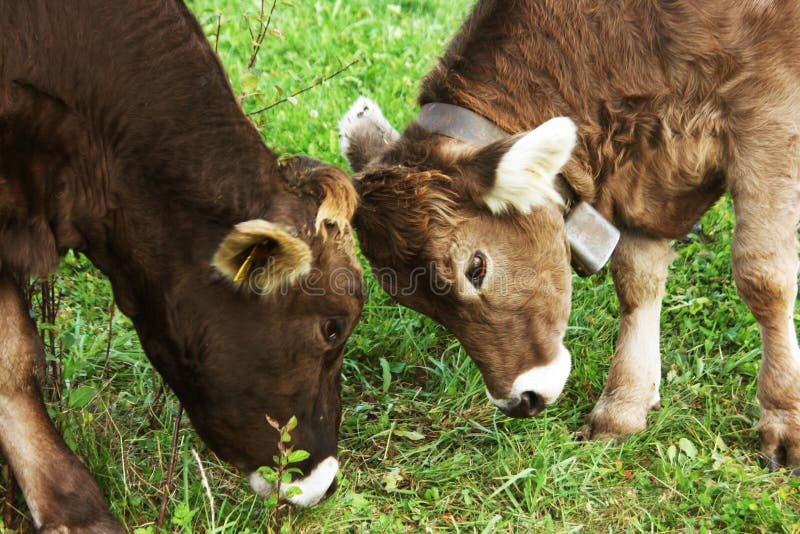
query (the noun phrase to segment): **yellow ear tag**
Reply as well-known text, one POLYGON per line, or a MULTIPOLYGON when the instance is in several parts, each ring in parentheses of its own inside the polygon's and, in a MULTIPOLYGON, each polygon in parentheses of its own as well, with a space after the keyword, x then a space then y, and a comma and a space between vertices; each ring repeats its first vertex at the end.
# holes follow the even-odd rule
POLYGON ((233 282, 238 283, 243 282, 249 274, 253 261, 257 245, 254 245, 250 250, 249 254, 242 264, 234 277, 233 282))

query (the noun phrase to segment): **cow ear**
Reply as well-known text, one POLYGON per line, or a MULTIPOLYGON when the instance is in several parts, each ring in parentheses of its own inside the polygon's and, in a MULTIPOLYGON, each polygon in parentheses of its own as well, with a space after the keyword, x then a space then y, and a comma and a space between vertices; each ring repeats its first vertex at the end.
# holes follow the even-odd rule
POLYGON ((229 235, 223 240, 213 258, 214 267, 237 286, 245 286, 262 295, 270 294, 283 285, 291 285, 310 270, 312 256, 310 248, 307 243, 295 236, 291 229, 265 220, 257 219, 237 224, 229 235))
POLYGON ((470 175, 474 177, 470 184, 472 198, 487 206, 492 213, 501 214, 515 211, 524 214, 530 213, 533 209, 551 204, 563 205, 563 200, 556 187, 556 178, 561 169, 569 160, 577 138, 577 129, 573 121, 565 117, 557 117, 546 122, 533 130, 490 145, 475 154, 465 163, 470 175))
POLYGON ((341 153, 349 162, 354 172, 360 172, 364 166, 387 146, 400 137, 396 129, 388 122, 375 102, 361 95, 340 121, 338 127, 341 153))
POLYGON ((341 234, 348 228, 356 210, 358 198, 353 182, 348 175, 336 167, 325 166, 316 177, 318 189, 322 198, 317 213, 315 224, 317 232, 327 236, 326 225, 331 224, 337 227, 341 234))

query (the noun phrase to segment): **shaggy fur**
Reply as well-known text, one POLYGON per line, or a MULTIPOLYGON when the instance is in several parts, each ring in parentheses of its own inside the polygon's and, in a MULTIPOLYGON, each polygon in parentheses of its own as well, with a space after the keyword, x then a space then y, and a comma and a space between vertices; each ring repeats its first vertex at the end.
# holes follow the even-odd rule
MULTIPOLYGON (((188 9, 177 0, 28 0, 0 0, 0 261, 5 281, 50 272, 68 248, 83 253, 110 278, 118 307, 132 319, 148 357, 180 399, 201 436, 220 457, 248 472, 272 462, 276 453, 274 433, 264 422, 264 413, 282 422, 295 415, 300 420, 292 442, 312 455, 300 468, 307 473, 322 461, 335 458, 340 407, 339 378, 344 343, 356 323, 363 301, 360 270, 349 225, 357 197, 349 177, 339 169, 302 156, 279 161, 241 110, 220 63, 188 9), (293 245, 264 250, 291 274, 285 291, 270 300, 232 286, 234 251, 219 249, 226 237, 254 225, 283 229, 277 240, 293 245), (220 269, 212 265, 216 253, 220 269)), ((0 332, 0 442, 6 457, 23 481, 23 490, 38 526, 60 532, 110 532, 108 510, 95 486, 49 425, 32 371, 42 351, 31 351, 33 328, 0 332), (13 388, 16 378, 25 381, 26 388, 13 388)), ((14 324, 26 324, 27 312, 9 299, 2 298, 0 313, 14 324)))
POLYGON ((362 242, 362 247, 379 250, 388 247, 387 257, 395 257, 410 262, 422 254, 425 244, 433 240, 455 224, 454 218, 459 206, 451 178, 444 174, 427 171, 414 172, 406 168, 402 174, 393 173, 391 169, 386 169, 382 176, 373 175, 373 180, 358 183, 363 205, 359 210, 356 224, 360 225, 362 221, 374 222, 375 233, 391 237, 381 245, 377 243, 374 247, 362 242), (401 221, 410 224, 400 226, 401 221))
MULTIPOLYGON (((793 317, 797 288, 797 229, 800 218, 800 33, 800 3, 784 0, 687 0, 644 2, 639 0, 480 0, 442 58, 423 81, 419 104, 448 103, 475 111, 510 133, 525 132, 556 116, 569 116, 578 126, 578 145, 561 172, 576 196, 590 203, 623 232, 613 262, 615 283, 623 305, 617 354, 606 389, 584 432, 588 436, 625 434, 645 427, 645 415, 658 397, 658 348, 648 341, 658 337, 658 314, 670 255, 664 250, 667 240, 683 236, 726 189, 736 205, 737 226, 733 241, 733 270, 738 289, 760 324, 765 355, 759 380, 762 450, 771 465, 800 466, 800 354, 793 317)), ((478 153, 462 143, 431 133, 412 123, 400 138, 383 148, 362 128, 342 134, 349 138, 348 155, 363 191, 369 191, 355 219, 373 269, 410 273, 427 265, 451 262, 456 251, 467 257, 480 250, 493 264, 500 256, 508 279, 520 280, 519 273, 533 269, 537 274, 524 288, 528 292, 545 277, 558 279, 557 289, 526 300, 523 306, 481 288, 478 304, 468 291, 443 294, 418 287, 397 299, 442 321, 458 337, 481 368, 493 399, 509 394, 516 376, 547 365, 565 330, 570 279, 558 277, 570 259, 552 246, 563 242, 564 228, 547 208, 531 212, 533 229, 510 257, 503 248, 518 240, 518 226, 480 210, 480 195, 495 179, 492 170, 475 163, 478 153), (425 172, 449 177, 454 197, 426 202, 421 196, 379 194, 379 190, 398 187, 386 174, 401 182, 425 172), (435 234, 420 226, 431 203, 459 206, 435 234), (410 243, 419 254, 403 254, 410 243)))

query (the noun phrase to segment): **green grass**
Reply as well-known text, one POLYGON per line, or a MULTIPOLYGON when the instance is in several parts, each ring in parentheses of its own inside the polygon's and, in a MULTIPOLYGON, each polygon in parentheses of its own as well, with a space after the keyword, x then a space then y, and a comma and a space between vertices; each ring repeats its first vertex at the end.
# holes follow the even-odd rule
MULTIPOLYGON (((602 442, 579 443, 574 435, 601 392, 613 350, 618 306, 609 276, 605 272, 587 280, 575 278, 574 305, 566 342, 574 356, 574 370, 562 399, 534 420, 510 420, 489 405, 478 370, 453 338, 435 323, 392 302, 368 276, 368 298, 360 324, 349 342, 343 373, 343 419, 340 433, 341 487, 335 496, 312 510, 288 510, 283 519, 285 530, 301 532, 510 532, 727 531, 800 532, 800 481, 783 473, 770 474, 758 466, 756 383, 760 354, 759 330, 736 292, 730 273, 730 237, 734 217, 726 198, 703 219, 703 233, 676 245, 679 255, 672 268, 662 321, 663 409, 650 415, 648 430, 617 446, 602 442)), ((278 4, 272 24, 284 36, 268 35, 256 68, 258 92, 246 100, 245 109, 254 110, 309 85, 355 59, 360 62, 335 79, 256 117, 267 143, 282 153, 304 153, 345 166, 338 152, 337 120, 360 93, 375 98, 398 127, 414 117, 417 85, 470 8, 470 0, 320 0, 278 4)), ((129 321, 118 312, 113 316, 109 366, 105 367, 111 297, 109 285, 84 258, 67 255, 57 280, 63 298, 54 330, 63 360, 64 398, 59 404, 51 390, 49 409, 71 445, 96 476, 114 511, 130 530, 152 528, 158 515, 170 454, 171 430, 179 407, 173 395, 157 396, 162 383, 146 360, 129 321)), ((267 509, 237 474, 216 459, 184 420, 179 437, 174 483, 165 525, 170 532, 202 532, 211 529, 210 508, 191 449, 198 450, 213 491, 218 532, 263 532, 270 528, 267 509)), ((255 15, 257 2, 196 0, 189 3, 214 43, 218 13, 222 14, 219 51, 238 92, 250 50, 244 14, 255 15)))

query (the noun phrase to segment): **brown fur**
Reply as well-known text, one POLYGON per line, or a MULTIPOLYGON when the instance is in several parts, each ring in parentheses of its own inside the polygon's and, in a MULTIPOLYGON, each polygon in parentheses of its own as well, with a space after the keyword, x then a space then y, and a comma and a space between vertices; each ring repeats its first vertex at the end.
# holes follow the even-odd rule
MULTIPOLYGON (((340 405, 339 374, 344 347, 362 306, 361 275, 348 222, 358 198, 346 173, 309 158, 292 158, 281 164, 240 109, 224 70, 184 3, 173 0, 66 0, 57 2, 0 0, 0 266, 19 277, 50 272, 68 248, 84 253, 110 278, 119 308, 131 317, 149 358, 178 395, 203 439, 224 459, 247 471, 272 462, 275 451, 274 431, 265 424, 265 414, 284 422, 294 415, 300 420, 292 441, 312 455, 301 467, 306 473, 323 458, 335 456, 340 405), (213 268, 211 261, 223 240, 239 223, 260 219, 287 229, 310 251, 304 263, 309 273, 271 300, 233 288, 224 273, 213 268), (335 339, 327 339, 322 332, 327 320, 341 328, 335 339), (330 273, 348 273, 347 290, 343 292, 330 273), (320 210, 334 224, 323 233, 317 229, 320 210)), ((67 513, 48 519, 53 528, 78 526, 67 513)), ((31 507, 43 507, 48 491, 25 492, 31 507)), ((15 350, 2 361, 15 374, 14 359, 27 360, 15 350)), ((60 466, 41 456, 42 466, 58 475, 60 466)), ((40 429, 44 419, 31 420, 31 429, 40 429)), ((13 469, 24 468, 9 454, 13 469)))
MULTIPOLYGON (((529 130, 555 116, 569 116, 578 126, 578 144, 562 173, 578 197, 589 202, 623 231, 623 245, 616 251, 614 279, 624 305, 616 369, 590 420, 588 435, 622 434, 643 428, 645 415, 657 393, 657 383, 638 388, 637 380, 657 379, 658 350, 645 341, 658 333, 657 316, 667 262, 661 251, 664 240, 683 236, 727 188, 736 204, 737 225, 733 245, 733 269, 739 291, 760 323, 764 347, 764 362, 759 383, 763 451, 772 464, 800 465, 800 356, 792 317, 797 290, 797 228, 800 217, 800 160, 797 141, 800 121, 800 4, 786 0, 683 0, 668 2, 577 0, 480 0, 440 61, 423 81, 419 104, 442 102, 469 108, 512 133, 529 130), (635 353, 645 344, 643 359, 648 375, 638 374, 635 353)), ((417 243, 426 261, 447 261, 456 238, 478 243, 480 236, 457 236, 469 213, 477 213, 482 222, 474 232, 491 235, 492 247, 515 238, 516 226, 492 221, 475 193, 495 174, 474 172, 474 156, 457 141, 424 131, 413 123, 399 139, 382 149, 366 131, 355 132, 348 151, 365 195, 357 217, 359 232, 368 235, 364 249, 375 269, 410 273, 421 264, 403 253, 407 243, 417 243), (435 237, 420 232, 418 212, 402 212, 410 197, 375 194, 375 189, 396 187, 384 178, 389 171, 394 178, 426 172, 450 177, 454 196, 444 201, 459 208, 435 237)), ((488 324, 466 299, 418 292, 397 299, 442 321, 460 339, 486 375, 489 368, 495 379, 486 384, 496 397, 509 389, 515 360, 542 365, 546 358, 531 355, 530 340, 549 336, 557 340, 567 319, 562 311, 570 290, 568 279, 564 290, 535 305, 555 328, 520 327, 520 310, 513 306, 494 307, 488 324)), ((512 274, 530 266, 546 274, 565 267, 567 256, 551 257, 549 266, 540 264, 542 243, 563 242, 564 230, 557 223, 553 229, 533 230, 507 266, 512 274)), ((533 228, 552 215, 543 209, 529 215, 533 228)))
POLYGON ((359 182, 360 192, 365 206, 359 210, 357 224, 372 229, 376 234, 392 236, 389 240, 374 246, 362 243, 373 232, 364 232, 361 246, 380 251, 386 246, 390 247, 387 255, 407 261, 411 261, 424 253, 425 245, 440 236, 442 229, 448 229, 457 224, 456 213, 458 206, 451 178, 443 174, 426 171, 397 174, 388 169, 379 179, 375 174, 372 180, 359 182), (399 225, 401 221, 409 224, 399 225))

